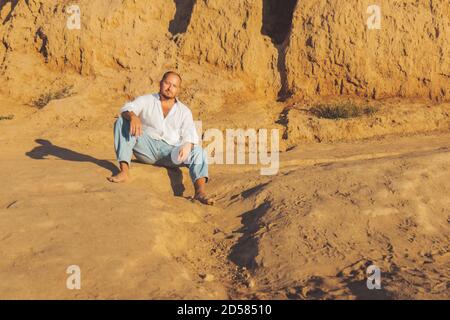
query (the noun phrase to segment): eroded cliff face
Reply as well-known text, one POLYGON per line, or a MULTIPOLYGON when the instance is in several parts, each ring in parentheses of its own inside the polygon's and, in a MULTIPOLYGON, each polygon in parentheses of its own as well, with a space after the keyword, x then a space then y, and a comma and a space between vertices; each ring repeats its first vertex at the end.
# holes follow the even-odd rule
POLYGON ((367 20, 370 16, 377 20, 374 12, 367 13, 367 8, 373 3, 370 1, 299 1, 295 11, 291 35, 287 50, 286 61, 289 87, 296 94, 307 95, 338 95, 343 94, 367 96, 373 98, 379 98, 391 96, 414 97, 426 97, 437 100, 448 100, 450 83, 450 58, 449 51, 450 29, 450 5, 448 1, 394 1, 382 0, 377 2, 380 9, 380 29, 369 29, 367 20))
POLYGON ((173 65, 175 44, 169 40, 168 26, 175 14, 175 3, 161 0, 152 1, 151 5, 144 1, 77 1, 80 11, 80 29, 71 29, 66 26, 71 15, 66 10, 73 2, 63 1, 39 1, 31 0, 15 2, 2 1, 2 17, 4 21, 1 31, 5 49, 2 67, 2 74, 12 81, 13 93, 24 90, 14 80, 21 80, 21 75, 29 75, 33 86, 40 87, 39 80, 49 81, 56 77, 64 77, 66 73, 76 72, 88 81, 92 77, 102 77, 113 80, 117 78, 125 87, 128 82, 143 82, 148 88, 157 72, 173 65), (4 18, 8 11, 12 12, 10 18, 4 18), (47 71, 52 73, 49 79, 44 75, 47 71), (25 69, 23 63, 30 64, 25 69))
POLYGON ((264 37, 261 33, 263 17, 263 2, 251 0, 237 0, 232 2, 225 0, 215 1, 198 1, 195 5, 188 31, 181 42, 181 53, 183 57, 188 58, 197 63, 206 62, 217 66, 229 72, 234 72, 251 84, 251 88, 256 91, 262 92, 270 96, 274 96, 280 88, 280 78, 277 68, 277 52, 268 37, 264 37))
POLYGON ((224 103, 223 96, 240 93, 273 101, 293 95, 299 97, 317 97, 335 95, 359 96, 378 99, 391 96, 428 98, 439 101, 448 100, 450 83, 449 23, 450 9, 449 1, 378 1, 381 12, 381 29, 369 30, 366 20, 373 14, 367 12, 370 2, 365 0, 348 2, 337 1, 289 0, 237 0, 232 2, 223 0, 147 1, 125 0, 79 0, 81 29, 67 28, 69 1, 1 0, 0 5, 0 32, 2 44, 0 50, 2 92, 25 101, 57 81, 75 82, 75 78, 67 79, 72 74, 83 84, 95 79, 105 79, 105 89, 132 96, 143 93, 158 80, 162 72, 168 69, 176 69, 183 73, 191 92, 208 92, 209 98, 216 97, 217 103, 224 103))

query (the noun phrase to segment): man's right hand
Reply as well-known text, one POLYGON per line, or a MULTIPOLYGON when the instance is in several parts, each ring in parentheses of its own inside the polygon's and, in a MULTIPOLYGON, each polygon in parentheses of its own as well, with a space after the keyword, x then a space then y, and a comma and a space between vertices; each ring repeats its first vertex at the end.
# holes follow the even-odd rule
POLYGON ((140 119, 137 115, 130 111, 129 110, 125 116, 130 122, 130 132, 129 132, 131 136, 141 136, 142 134, 142 123, 140 119))
POLYGON ((133 136, 141 136, 142 134, 142 123, 139 117, 137 116, 132 112, 130 112, 130 134, 133 136))

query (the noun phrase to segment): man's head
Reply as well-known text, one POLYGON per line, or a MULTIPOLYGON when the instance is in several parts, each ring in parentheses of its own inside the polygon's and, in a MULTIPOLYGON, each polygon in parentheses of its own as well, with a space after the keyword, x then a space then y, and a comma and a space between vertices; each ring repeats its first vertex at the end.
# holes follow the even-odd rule
POLYGON ((163 76, 160 82, 160 95, 167 99, 171 99, 176 98, 178 94, 181 87, 181 83, 182 81, 181 76, 177 73, 173 71, 167 71, 163 76))

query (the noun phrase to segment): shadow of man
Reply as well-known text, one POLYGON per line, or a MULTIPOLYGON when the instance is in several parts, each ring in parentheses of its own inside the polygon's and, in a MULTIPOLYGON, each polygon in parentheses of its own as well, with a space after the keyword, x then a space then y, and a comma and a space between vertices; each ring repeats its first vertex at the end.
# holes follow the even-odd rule
MULTIPOLYGON (((30 151, 25 153, 27 156, 33 159, 39 160, 46 159, 47 156, 51 155, 67 161, 84 162, 90 162, 108 170, 114 175, 118 173, 119 171, 115 164, 107 160, 101 160, 88 155, 84 154, 62 147, 56 146, 49 141, 44 139, 37 139, 34 141, 40 145, 37 146, 30 151)), ((180 168, 166 168, 170 181, 174 196, 182 196, 185 189, 183 182, 183 176, 180 168)), ((139 163, 138 161, 132 161, 139 163)))
POLYGON ((32 159, 40 160, 44 159, 48 156, 51 155, 67 161, 84 162, 90 162, 108 170, 110 170, 112 174, 116 174, 118 172, 118 168, 111 162, 107 160, 100 160, 91 156, 84 154, 62 147, 57 146, 53 144, 49 141, 44 139, 36 139, 35 141, 40 145, 25 154, 32 159))
POLYGON ((181 197, 183 197, 183 194, 185 190, 185 188, 183 184, 183 177, 182 172, 180 168, 166 168, 171 183, 171 187, 173 191, 174 196, 181 197))
MULTIPOLYGON (((180 167, 168 166, 166 164, 167 162, 162 161, 158 161, 155 163, 151 165, 155 166, 165 168, 169 177, 174 197, 175 196, 179 197, 183 197, 184 191, 185 191, 185 187, 183 183, 183 175, 180 167)), ((142 161, 141 162, 137 156, 136 160, 134 159, 130 161, 133 163, 144 164, 149 165, 142 161)))

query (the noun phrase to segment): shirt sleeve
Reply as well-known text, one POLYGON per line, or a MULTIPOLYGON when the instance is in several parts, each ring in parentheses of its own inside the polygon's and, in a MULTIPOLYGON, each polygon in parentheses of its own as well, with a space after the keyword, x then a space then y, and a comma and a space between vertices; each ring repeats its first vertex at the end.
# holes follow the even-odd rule
POLYGON ((197 144, 199 143, 199 139, 193 118, 192 113, 189 111, 187 111, 182 123, 181 128, 181 144, 190 143, 197 144))
POLYGON ((128 102, 120 109, 120 114, 121 114, 126 111, 130 111, 139 116, 143 109, 145 105, 146 101, 145 97, 142 96, 137 98, 134 101, 128 102))

